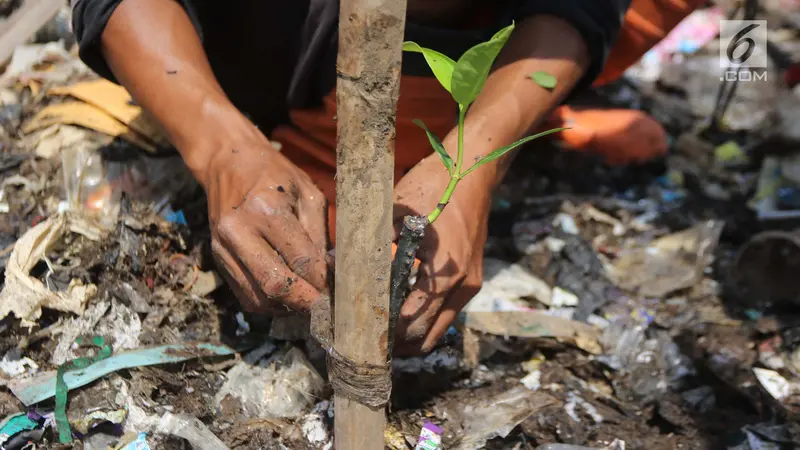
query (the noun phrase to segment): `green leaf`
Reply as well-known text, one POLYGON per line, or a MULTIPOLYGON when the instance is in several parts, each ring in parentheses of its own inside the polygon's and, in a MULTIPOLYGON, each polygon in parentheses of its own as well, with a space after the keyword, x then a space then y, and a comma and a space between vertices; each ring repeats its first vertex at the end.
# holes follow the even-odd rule
POLYGON ((437 79, 444 88, 451 93, 451 81, 454 67, 456 63, 452 59, 445 55, 432 49, 424 48, 415 43, 416 42, 404 42, 403 47, 403 51, 421 53, 437 79))
POLYGON ((426 125, 419 119, 415 119, 413 123, 421 128, 425 131, 432 146, 441 159, 448 171, 452 174, 453 168, 453 161, 447 152, 440 139, 428 129, 426 125))
POLYGON ((483 88, 493 63, 499 53, 508 40, 514 28, 513 23, 495 34, 489 41, 478 44, 465 52, 455 65, 452 74, 451 93, 456 101, 461 105, 468 106, 473 102, 483 88))
POLYGON ((546 89, 553 89, 556 87, 557 81, 556 77, 546 72, 541 71, 537 71, 530 74, 531 79, 542 87, 546 89))
POLYGON ((557 128, 548 130, 519 140, 505 147, 503 147, 493 151, 489 154, 478 161, 461 175, 462 178, 474 170, 483 165, 499 158, 510 151, 532 140, 554 133, 568 129, 569 128, 557 128))

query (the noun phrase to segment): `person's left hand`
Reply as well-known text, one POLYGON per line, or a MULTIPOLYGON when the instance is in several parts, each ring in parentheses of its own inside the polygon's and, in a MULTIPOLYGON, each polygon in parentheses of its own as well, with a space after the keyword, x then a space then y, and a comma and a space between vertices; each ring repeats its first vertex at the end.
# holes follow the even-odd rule
MULTIPOLYGON (((476 171, 458 185, 450 202, 433 224, 427 227, 417 257, 421 262, 415 285, 403 306, 397 325, 395 355, 426 353, 431 350, 447 330, 461 309, 480 289, 482 282, 483 249, 487 234, 487 223, 491 194, 476 171)), ((420 215, 428 214, 435 208, 449 180, 449 176, 437 156, 433 154, 416 165, 396 186, 395 195, 394 222, 398 233, 404 216, 409 214, 420 215)))

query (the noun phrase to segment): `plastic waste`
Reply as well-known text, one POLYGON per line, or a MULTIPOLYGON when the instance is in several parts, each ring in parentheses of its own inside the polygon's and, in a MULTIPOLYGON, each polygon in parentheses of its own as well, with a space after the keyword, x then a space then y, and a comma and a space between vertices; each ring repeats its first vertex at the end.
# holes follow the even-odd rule
POLYGON ((167 412, 162 417, 157 427, 157 432, 180 437, 188 441, 194 450, 226 450, 229 448, 207 428, 208 427, 195 417, 184 414, 174 414, 167 412))
POLYGON ((215 403, 217 410, 225 414, 243 414, 247 417, 272 418, 298 418, 310 408, 321 393, 325 385, 324 381, 299 348, 292 347, 264 359, 259 359, 254 362, 242 361, 228 371, 226 381, 215 396, 215 403))
POLYGON ((37 371, 39 368, 38 364, 29 357, 22 357, 19 350, 15 348, 13 348, 7 352, 0 361, 0 372, 4 373, 7 377, 17 377, 37 371))
POLYGON ((771 450, 796 449, 800 440, 800 425, 791 422, 786 424, 762 423, 743 426, 738 435, 733 438, 731 444, 726 448, 729 450, 771 450))
MULTIPOLYGON (((299 421, 302 433, 308 442, 315 448, 322 450, 331 450, 333 447, 332 436, 331 436, 333 413, 333 403, 329 401, 325 400, 315 405, 311 412, 303 416, 299 421)), ((387 432, 388 434, 390 425, 387 423, 387 432)), ((404 446, 403 449, 408 448, 404 446)))
POLYGON ((70 419, 70 423, 74 428, 75 430, 82 434, 88 434, 90 429, 101 423, 106 423, 106 422, 118 425, 122 423, 127 416, 127 411, 123 409, 109 411, 99 410, 87 412, 86 414, 79 418, 74 420, 70 419))
POLYGON ((65 291, 54 292, 38 279, 29 275, 33 267, 40 262, 51 248, 68 232, 75 232, 93 240, 98 240, 103 231, 95 223, 71 215, 59 214, 40 223, 26 232, 16 243, 6 266, 5 275, 5 283, 0 294, 0 319, 11 313, 22 320, 23 325, 32 326, 41 314, 41 308, 46 307, 79 315, 83 313, 86 302, 96 291, 96 286, 92 284, 85 285, 78 279, 73 280, 65 291))
POLYGON ((595 448, 582 446, 556 443, 557 444, 545 444, 540 446, 535 449, 537 450, 599 450, 595 448))
POLYGON ((122 437, 117 445, 114 450, 151 450, 146 440, 147 433, 141 432, 137 434, 127 434, 122 437))
POLYGON ((96 146, 76 145, 62 149, 61 154, 67 209, 95 216, 107 227, 114 225, 119 212, 122 193, 132 200, 151 204, 155 212, 171 222, 186 225, 186 219, 182 211, 173 211, 171 204, 191 194, 196 187, 196 182, 178 156, 156 157, 130 151, 130 149, 109 147, 103 151, 96 146))
POLYGON ((697 373, 690 359, 682 353, 666 330, 648 330, 646 326, 632 321, 618 323, 605 329, 602 338, 603 346, 607 353, 596 358, 602 362, 626 375, 624 382, 615 387, 622 390, 629 391, 632 396, 640 400, 655 399, 670 391, 681 391, 689 377, 697 373))
POLYGON ((21 45, 16 47, 9 63, 0 79, 0 86, 9 86, 18 80, 24 75, 28 75, 35 67, 43 65, 46 63, 56 63, 68 61, 72 59, 61 42, 51 42, 46 44, 21 45))
MULTIPOLYGON (((84 370, 65 373, 64 380, 69 390, 83 386, 106 375, 122 369, 179 362, 201 357, 214 356, 223 356, 235 354, 235 350, 223 345, 204 343, 183 343, 144 348, 113 355, 92 365, 84 370)), ((55 396, 56 386, 56 371, 49 371, 40 373, 28 379, 12 380, 9 384, 9 388, 27 407, 55 396)))
POLYGON ((529 305, 520 299, 532 298, 546 305, 552 305, 552 288, 545 282, 521 266, 492 258, 485 258, 483 267, 484 281, 481 289, 464 309, 470 311, 497 311, 518 310, 529 305))
POLYGON ((97 432, 85 437, 82 441, 84 450, 105 450, 114 449, 120 439, 119 437, 101 432, 97 432))
POLYGON ((418 373, 422 372, 435 373, 445 371, 452 371, 458 369, 460 360, 458 353, 449 348, 440 348, 424 356, 408 357, 404 358, 400 357, 393 358, 392 366, 395 373, 418 373))
POLYGON ((517 386, 482 403, 465 405, 463 413, 465 417, 463 425, 464 434, 461 440, 454 448, 458 450, 474 450, 483 448, 488 440, 498 437, 504 438, 520 423, 541 409, 557 403, 556 399, 545 393, 532 391, 523 386, 517 386))
POLYGON ((712 261, 724 224, 718 221, 711 220, 703 222, 691 228, 659 238, 645 246, 626 250, 616 260, 610 273, 616 285, 622 289, 635 292, 647 297, 663 298, 672 292, 694 286, 702 277, 705 269, 712 261))
MULTIPOLYGON (((714 51, 712 54, 700 54, 685 58, 681 61, 673 60, 663 65, 660 81, 663 85, 684 91, 693 115, 697 117, 711 117, 717 105, 717 95, 725 69, 720 63, 719 55, 714 51)), ((776 83, 760 82, 743 82, 737 84, 737 88, 723 119, 724 125, 727 129, 738 131, 748 131, 763 128, 771 128, 776 120, 777 101, 781 94, 776 83)), ((778 79, 778 74, 775 68, 767 68, 765 74, 768 79, 778 79)), ((757 47, 753 53, 765 51, 757 47)))
POLYGON ((794 395, 800 395, 800 383, 795 382, 791 382, 775 371, 761 368, 753 368, 753 372, 761 385, 772 397, 779 401, 783 401, 794 395))
POLYGON ((429 421, 425 421, 419 436, 415 450, 439 450, 441 447, 441 437, 443 430, 435 424, 429 421))
POLYGON ((552 444, 545 444, 540 446, 535 449, 538 450, 625 450, 625 442, 618 439, 616 439, 607 446, 603 448, 597 448, 582 446, 556 443, 552 444))
POLYGON ((121 192, 113 187, 108 181, 106 175, 106 168, 101 154, 94 148, 83 146, 76 146, 64 149, 61 154, 67 208, 71 210, 91 214, 100 219, 107 228, 113 226, 119 213, 121 192))
POLYGON ((550 249, 555 253, 547 266, 548 273, 554 274, 554 284, 563 290, 573 294, 579 299, 571 317, 578 321, 586 321, 598 309, 612 299, 615 288, 607 278, 605 267, 591 244, 580 236, 556 231, 549 239, 557 238, 563 243, 558 250, 550 249))
POLYGON ((27 415, 23 413, 18 413, 7 417, 0 422, 0 448, 5 448, 8 442, 15 436, 23 432, 33 430, 40 426, 38 422, 32 419, 27 415))
POLYGON ((604 418, 591 403, 581 397, 576 392, 572 391, 567 394, 567 401, 564 406, 564 408, 570 418, 577 423, 581 423, 581 419, 578 413, 579 408, 585 412, 594 422, 596 424, 603 423, 604 418))
POLYGON ((470 311, 463 313, 463 322, 465 326, 471 329, 499 336, 531 337, 556 337, 571 341, 577 346, 588 352, 597 354, 602 351, 598 342, 599 331, 591 325, 582 322, 566 319, 542 310, 522 310, 518 311, 498 311, 492 312, 470 311))

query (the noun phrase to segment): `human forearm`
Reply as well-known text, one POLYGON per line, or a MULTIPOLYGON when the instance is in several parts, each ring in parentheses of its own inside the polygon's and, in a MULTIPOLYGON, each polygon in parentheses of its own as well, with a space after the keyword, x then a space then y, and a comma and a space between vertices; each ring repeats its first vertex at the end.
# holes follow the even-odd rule
MULTIPOLYGON (((464 158, 464 168, 468 168, 477 159, 496 149, 507 145, 529 134, 571 91, 584 75, 589 64, 589 58, 583 38, 573 27, 561 19, 550 16, 534 16, 520 23, 495 64, 496 68, 489 77, 483 90, 467 114, 464 132, 465 151, 464 158), (530 78, 530 74, 538 71, 549 73, 557 79, 556 87, 551 90, 541 87, 530 78)), ((458 191, 467 190, 469 185, 492 188, 502 179, 513 156, 512 152, 492 164, 487 164, 469 175, 462 182, 468 186, 459 187, 458 191)), ((457 147, 457 130, 453 129, 444 140, 445 148, 454 151, 457 147)))
POLYGON ((115 10, 102 34, 102 52, 114 75, 131 93, 136 102, 153 115, 164 128, 173 144, 178 148, 191 170, 203 181, 203 173, 214 153, 238 140, 258 132, 236 109, 227 98, 214 76, 197 34, 186 12, 177 2, 161 0, 124 0, 115 10))

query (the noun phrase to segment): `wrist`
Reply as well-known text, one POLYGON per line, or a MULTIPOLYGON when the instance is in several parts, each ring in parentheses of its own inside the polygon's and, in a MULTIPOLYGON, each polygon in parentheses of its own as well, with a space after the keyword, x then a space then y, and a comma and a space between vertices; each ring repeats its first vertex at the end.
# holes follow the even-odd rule
POLYGON ((175 137, 173 141, 187 166, 201 185, 206 186, 209 172, 219 163, 219 159, 227 157, 235 153, 233 150, 263 147, 268 142, 261 132, 239 111, 226 99, 215 99, 210 97, 203 100, 196 116, 198 120, 193 121, 175 137))
POLYGON ((454 203, 468 215, 472 215, 483 216, 490 206, 492 194, 495 187, 495 184, 491 178, 484 175, 479 175, 476 171, 459 181, 450 203, 454 203))

